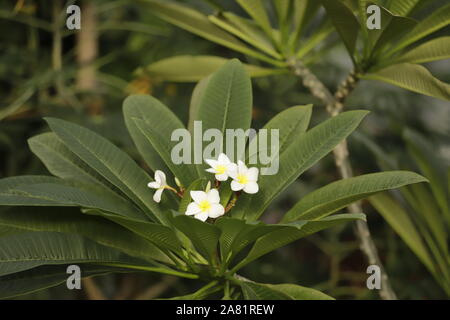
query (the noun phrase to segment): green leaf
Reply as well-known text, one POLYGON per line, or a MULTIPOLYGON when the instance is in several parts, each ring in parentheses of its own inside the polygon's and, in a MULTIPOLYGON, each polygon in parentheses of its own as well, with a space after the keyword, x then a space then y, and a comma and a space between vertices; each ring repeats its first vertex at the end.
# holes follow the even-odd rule
POLYGON ((450 100, 450 85, 441 81, 433 76, 427 69, 419 65, 407 63, 402 63, 400 64, 396 64, 372 73, 365 74, 362 78, 364 79, 377 80, 392 84, 411 91, 438 98, 445 100, 450 100))
POLYGON ((349 8, 345 5, 339 1, 333 0, 321 0, 321 2, 325 8, 327 12, 327 14, 330 18, 335 26, 347 49, 352 58, 355 50, 356 42, 359 30, 361 27, 358 21, 349 8))
POLYGON ((192 136, 194 127, 194 121, 199 118, 198 113, 198 112, 200 105, 202 99, 208 84, 209 80, 211 76, 208 76, 197 83, 194 89, 191 97, 189 109, 189 113, 188 128, 192 136))
MULTIPOLYGON (((263 128, 268 131, 273 130, 278 130, 279 145, 278 149, 278 153, 272 152, 272 144, 269 144, 266 149, 262 149, 257 145, 259 140, 264 138, 259 133, 256 139, 252 139, 249 144, 249 150, 257 150, 258 159, 261 159, 261 153, 273 156, 279 156, 287 150, 289 146, 296 142, 307 130, 311 117, 313 107, 311 104, 304 106, 297 106, 291 107, 279 113, 268 122, 263 128)), ((249 154, 248 156, 249 160, 253 154, 249 154)), ((259 162, 257 166, 262 167, 259 162)))
POLYGON ((226 217, 219 218, 215 224, 221 231, 220 244, 222 260, 228 263, 242 250, 249 245, 268 232, 280 227, 275 225, 267 225, 261 222, 247 222, 243 220, 226 217))
MULTIPOLYGON (((327 19, 307 40, 301 43, 298 50, 296 54, 297 59, 301 59, 308 55, 314 49, 334 32, 335 28, 327 19)), ((311 54, 316 55, 317 53, 316 51, 311 54)))
POLYGON ((433 193, 439 206, 449 222, 450 222, 450 197, 447 196, 448 193, 446 179, 446 172, 447 168, 442 160, 435 155, 433 146, 428 143, 421 135, 411 130, 406 130, 403 135, 407 143, 409 153, 410 153, 423 173, 430 181, 430 186, 433 193))
POLYGON ((450 4, 446 4, 448 5, 443 6, 435 11, 430 15, 419 23, 404 36, 401 41, 397 44, 393 50, 394 53, 419 40, 436 31, 445 27, 450 24, 450 4))
POLYGON ((35 90, 34 88, 29 88, 23 92, 19 97, 6 107, 2 107, 0 110, 0 121, 9 116, 14 114, 16 112, 22 107, 23 107, 26 101, 31 98, 32 95, 34 94, 35 90))
POLYGON ((136 260, 114 249, 98 244, 79 235, 72 235, 53 232, 32 232, 2 237, 0 244, 0 276, 27 270, 38 266, 45 265, 88 263, 93 263, 102 265, 110 263, 131 264, 136 264, 136 260))
POLYGON ((168 257, 152 244, 133 233, 114 223, 99 217, 85 215, 75 210, 70 210, 58 208, 11 208, 6 211, 0 213, 0 225, 31 231, 40 231, 67 233, 80 235, 92 240, 102 245, 116 249, 128 255, 144 259, 151 261, 154 260, 171 263, 168 257))
POLYGON ((236 271, 256 259, 274 250, 306 236, 342 223, 355 220, 365 220, 365 214, 339 214, 312 221, 299 221, 289 224, 283 224, 275 225, 274 231, 268 233, 264 236, 258 239, 245 259, 239 262, 231 271, 236 271))
MULTIPOLYGON (((151 106, 153 99, 145 95, 131 95, 124 100, 123 105, 123 112, 125 123, 134 143, 143 159, 152 171, 160 170, 164 172, 168 172, 168 170, 165 163, 153 146, 147 140, 135 123, 134 119, 144 119, 153 117, 153 110, 151 106)), ((169 136, 164 138, 167 140, 169 136)))
MULTIPOLYGON (((172 148, 179 143, 172 140, 173 131, 186 129, 183 124, 171 110, 154 97, 146 95, 132 95, 126 99, 124 103, 126 112, 133 108, 139 108, 141 117, 129 119, 140 132, 139 139, 135 143, 141 145, 141 150, 149 146, 156 151, 159 156, 164 162, 166 167, 180 180, 183 185, 188 185, 197 178, 194 165, 184 164, 175 164, 172 158, 172 148)), ((154 168, 155 170, 161 168, 154 168)))
POLYGON ((389 224, 399 235, 403 240, 431 272, 434 273, 434 268, 433 263, 419 233, 405 210, 391 197, 386 192, 369 197, 370 202, 384 218, 389 224))
POLYGON ((168 1, 146 0, 145 3, 152 13, 164 20, 190 32, 200 36, 206 39, 247 55, 251 56, 274 65, 283 66, 286 64, 270 58, 258 52, 253 50, 237 39, 228 33, 211 23, 206 16, 195 10, 183 5, 168 1))
MULTIPOLYGON (((160 60, 146 67, 144 71, 154 78, 165 81, 180 82, 194 82, 202 80, 222 67, 228 60, 224 58, 215 56, 188 56, 176 56, 160 60)), ((284 73, 286 71, 282 69, 271 69, 252 65, 244 64, 244 68, 250 77, 261 77, 271 75, 284 73)))
POLYGON ((333 298, 317 290, 293 284, 264 284, 248 281, 242 281, 240 282, 243 292, 245 300, 334 300, 333 298))
MULTIPOLYGON (((21 295, 31 293, 48 288, 53 287, 66 282, 69 275, 67 272, 68 265, 53 265, 49 266, 42 266, 32 269, 0 277, 0 299, 10 298, 21 295)), ((130 270, 120 268, 83 264, 79 264, 82 271, 82 277, 87 277, 105 275, 114 272, 130 272, 130 270)))
POLYGON ((173 222, 174 226, 182 232, 191 240, 193 244, 202 255, 204 257, 211 262, 216 260, 217 248, 220 235, 220 229, 213 225, 208 223, 203 222, 192 217, 182 214, 174 217, 173 222))
POLYGON ((0 205, 17 206, 67 206, 71 207, 96 208, 117 214, 121 216, 133 218, 140 220, 145 220, 146 218, 138 209, 122 198, 113 193, 107 192, 93 185, 82 184, 79 182, 69 182, 56 178, 52 182, 32 183, 26 184, 25 181, 34 181, 33 177, 29 178, 25 177, 14 177, 2 179, 1 181, 15 186, 7 188, 0 188, 0 205))
POLYGON ((245 216, 249 220, 256 220, 273 200, 278 195, 285 189, 303 173, 332 150, 341 141, 353 132, 368 112, 366 111, 349 111, 327 120, 302 135, 295 141, 291 143, 279 157, 280 168, 277 174, 273 175, 262 175, 259 180, 260 191, 252 197, 250 204, 244 207, 237 205, 235 209, 240 209, 236 216, 245 216))
POLYGON ((431 40, 420 45, 408 51, 394 60, 394 63, 404 63, 402 62, 419 64, 434 61, 446 59, 450 59, 450 37, 440 37, 431 40))
POLYGON ((394 171, 390 172, 385 172, 369 174, 337 181, 311 192, 304 197, 290 210, 283 217, 282 222, 289 222, 301 219, 304 220, 316 220, 327 216, 339 210, 356 201, 367 197, 375 193, 404 186, 409 184, 427 181, 426 179, 416 173, 404 171, 394 171))
POLYGON ((384 13, 383 17, 384 21, 388 21, 389 22, 386 27, 381 30, 381 35, 379 31, 374 30, 370 32, 375 35, 372 40, 373 40, 373 48, 370 55, 378 57, 382 64, 385 61, 389 61, 390 54, 383 53, 386 48, 391 48, 393 43, 417 25, 417 21, 410 18, 403 17, 399 16, 395 16, 384 10, 381 11, 384 13))
POLYGON ((254 21, 256 21, 268 36, 273 39, 273 33, 270 21, 265 8, 263 1, 259 0, 236 0, 239 4, 250 16, 254 21))
POLYGON ((277 52, 270 39, 258 26, 258 25, 251 20, 243 18, 230 12, 224 12, 219 16, 215 16, 211 15, 208 17, 211 22, 230 33, 236 36, 269 55, 278 60, 283 60, 283 57, 277 52))
POLYGON ((49 171, 52 174, 63 179, 75 180, 94 184, 106 187, 105 190, 115 189, 115 187, 85 163, 65 146, 63 142, 59 139, 55 133, 50 132, 38 135, 27 140, 31 150, 44 164, 49 171))
MULTIPOLYGON (((238 129, 245 131, 250 128, 252 107, 252 91, 250 79, 246 73, 242 65, 237 59, 233 59, 226 64, 210 77, 199 102, 198 112, 198 116, 197 120, 201 121, 203 131, 213 128, 219 130, 223 138, 221 147, 223 152, 228 154, 231 160, 234 158, 227 149, 225 151, 226 141, 226 130, 238 129)), ((198 171, 200 175, 205 175, 204 170, 207 166, 204 164, 198 166, 198 171)))
POLYGON ((57 119, 51 118, 46 119, 51 128, 71 151, 74 153, 87 164, 120 190, 140 207, 145 212, 150 216, 161 221, 163 217, 160 209, 152 199, 151 194, 147 185, 152 179, 138 166, 130 156, 102 137, 89 130, 72 123, 57 119))
POLYGON ((389 9, 395 14, 403 16, 407 16, 416 6, 420 1, 421 0, 403 0, 399 1, 397 0, 393 1, 391 0, 390 3, 389 9))
POLYGON ((314 17, 316 13, 320 6, 320 2, 316 0, 293 0, 293 17, 294 31, 291 33, 289 41, 290 45, 294 52, 297 48, 298 41, 301 37, 303 31, 305 27, 314 17))

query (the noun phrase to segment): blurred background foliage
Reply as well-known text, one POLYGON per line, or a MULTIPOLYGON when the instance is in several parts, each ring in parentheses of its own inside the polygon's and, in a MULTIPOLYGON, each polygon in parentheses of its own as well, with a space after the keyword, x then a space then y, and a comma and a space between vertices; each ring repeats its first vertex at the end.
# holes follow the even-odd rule
MULTIPOLYGON (((173 109, 183 121, 187 122, 189 101, 194 84, 163 82, 146 74, 135 71, 156 61, 176 55, 215 55, 229 58, 236 57, 249 62, 255 61, 164 22, 138 2, 127 0, 87 0, 83 1, 7 0, 0 3, 0 112, 0 177, 45 173, 45 169, 29 151, 26 139, 46 129, 42 117, 53 116, 76 122, 93 129, 137 157, 137 153, 125 129, 121 109, 124 98, 131 93, 151 93, 173 109), (80 5, 82 12, 82 30, 68 30, 65 26, 67 15, 65 10, 70 3, 80 5)), ((450 112, 449 103, 378 82, 362 82, 347 100, 347 108, 367 109, 372 112, 349 142, 355 174, 375 172, 385 168, 387 159, 393 159, 398 167, 418 170, 404 140, 404 131, 413 131, 422 136, 432 153, 427 155, 438 159, 448 169, 450 162, 450 112)), ((358 248, 358 242, 349 224, 325 231, 269 254, 242 271, 243 275, 253 279, 276 283, 293 283, 317 288, 338 299, 378 299, 377 293, 366 288, 366 262, 358 248)), ((435 299, 448 297, 438 282, 394 230, 367 201, 363 205, 375 241, 398 297, 404 299, 435 299)), ((180 295, 198 289, 195 282, 165 276, 136 273, 95 278, 96 286, 90 280, 83 282, 84 290, 68 291, 64 285, 27 296, 32 299, 83 299, 90 298, 145 299, 180 295)), ((276 75, 254 79, 254 101, 253 128, 259 128, 271 117, 288 106, 314 102, 313 125, 327 117, 324 107, 301 84, 298 78, 292 75, 276 75)), ((328 156, 308 172, 271 206, 265 219, 274 221, 301 196, 314 189, 338 178, 332 157, 328 156)), ((351 67, 351 62, 337 36, 333 35, 327 39, 327 51, 311 69, 331 88, 341 81, 351 67)), ((214 12, 217 2, 228 11, 243 15, 242 9, 233 1, 179 0, 203 12, 214 12)), ((438 79, 450 83, 450 59, 426 64, 428 68, 438 79)), ((426 9, 431 11, 447 2, 443 0, 426 9)), ((442 35, 450 35, 447 27, 438 32, 442 35)))

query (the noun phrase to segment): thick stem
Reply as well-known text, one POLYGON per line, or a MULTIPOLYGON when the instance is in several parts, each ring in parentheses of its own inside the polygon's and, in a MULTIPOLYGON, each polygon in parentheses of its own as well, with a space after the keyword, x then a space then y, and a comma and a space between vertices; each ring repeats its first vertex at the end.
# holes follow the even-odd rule
MULTIPOLYGON (((325 86, 310 70, 299 61, 290 61, 290 65, 293 73, 302 78, 303 85, 310 90, 313 96, 321 100, 325 105, 328 113, 332 116, 336 116, 343 110, 345 101, 356 85, 358 78, 354 72, 351 72, 344 82, 340 85, 334 96, 325 86)), ((379 266, 381 270, 381 288, 379 293, 381 298, 387 300, 392 300, 397 299, 395 293, 392 288, 372 238, 366 221, 356 221, 355 226, 355 231, 360 243, 360 247, 367 259, 369 264, 379 266)), ((353 173, 349 158, 349 154, 346 140, 339 143, 333 151, 336 166, 339 172, 340 176, 344 179, 352 177, 353 173)), ((362 208, 359 201, 348 206, 349 213, 362 213, 362 208)))

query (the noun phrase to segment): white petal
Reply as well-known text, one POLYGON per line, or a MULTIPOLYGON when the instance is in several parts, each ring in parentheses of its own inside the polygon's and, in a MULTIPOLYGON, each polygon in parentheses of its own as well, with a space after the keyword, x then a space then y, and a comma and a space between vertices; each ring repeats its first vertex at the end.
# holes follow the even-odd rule
POLYGON ((241 184, 234 180, 231 183, 231 189, 234 191, 238 191, 243 189, 244 187, 245 186, 241 184))
POLYGON ((201 212, 201 210, 197 204, 193 202, 188 205, 188 206, 185 213, 187 215, 193 215, 197 214, 201 212))
POLYGON ((160 184, 158 182, 155 181, 153 182, 148 183, 148 185, 146 185, 150 188, 156 189, 160 188, 160 184))
POLYGON ((219 204, 213 204, 210 209, 208 215, 209 213, 209 217, 214 218, 216 218, 221 216, 224 214, 225 210, 223 206, 219 204))
POLYGON ((221 153, 218 158, 218 162, 222 164, 229 164, 231 162, 229 158, 228 158, 226 154, 222 153, 221 153))
POLYGON ((210 168, 205 170, 205 171, 212 173, 216 173, 216 170, 214 168, 210 168))
POLYGON ((190 191, 191 198, 195 201, 194 202, 198 203, 202 202, 202 201, 207 199, 207 194, 203 191, 190 191))
POLYGON ((222 173, 224 174, 216 174, 215 177, 218 181, 226 181, 228 178, 228 174, 226 173, 222 173))
POLYGON ((195 215, 196 220, 197 219, 203 221, 203 222, 207 220, 208 216, 207 212, 202 212, 195 215))
POLYGON ((244 190, 244 192, 251 194, 257 193, 259 191, 259 187, 257 183, 255 182, 250 182, 246 184, 243 190, 244 190))
POLYGON ((235 163, 230 163, 228 164, 227 165, 227 172, 233 172, 237 171, 238 167, 235 163))
POLYGON ((207 200, 212 204, 215 204, 220 202, 220 198, 219 193, 217 189, 212 189, 208 192, 207 196, 207 200))
POLYGON ((218 162, 217 160, 209 159, 205 159, 205 162, 213 168, 217 166, 218 162))
POLYGON ((258 176, 259 172, 258 168, 254 167, 250 168, 249 168, 247 172, 247 176, 250 181, 256 181, 258 180, 258 176))
POLYGON ((238 160, 238 173, 241 174, 246 174, 247 170, 248 170, 245 164, 245 163, 240 160, 238 160))
POLYGON ((162 186, 166 185, 166 177, 165 173, 160 170, 156 170, 155 173, 155 181, 159 183, 162 186))
POLYGON ((161 188, 157 190, 156 191, 153 196, 153 200, 158 203, 162 200, 161 199, 162 193, 164 189, 162 188, 161 188))

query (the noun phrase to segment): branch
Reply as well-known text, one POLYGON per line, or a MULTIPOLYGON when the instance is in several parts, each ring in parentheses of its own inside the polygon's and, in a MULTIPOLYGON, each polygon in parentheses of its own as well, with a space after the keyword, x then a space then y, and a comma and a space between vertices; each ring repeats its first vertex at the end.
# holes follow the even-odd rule
MULTIPOLYGON (((328 113, 332 116, 336 116, 343 110, 346 99, 355 87, 359 76, 352 71, 339 87, 334 95, 325 86, 304 64, 297 60, 290 60, 289 64, 293 73, 302 78, 303 85, 310 90, 311 94, 322 101, 325 105, 328 113)), ((360 247, 366 257, 369 264, 379 266, 381 270, 381 281, 380 298, 387 300, 393 300, 397 299, 395 293, 390 284, 389 280, 379 256, 377 249, 371 237, 367 223, 364 221, 356 221, 356 226, 355 230, 360 242, 360 247)), ((349 158, 349 154, 346 139, 336 146, 333 152, 336 166, 342 179, 346 179, 352 177, 353 173, 349 158)), ((361 203, 357 202, 348 206, 348 210, 352 213, 362 213, 361 203)))

